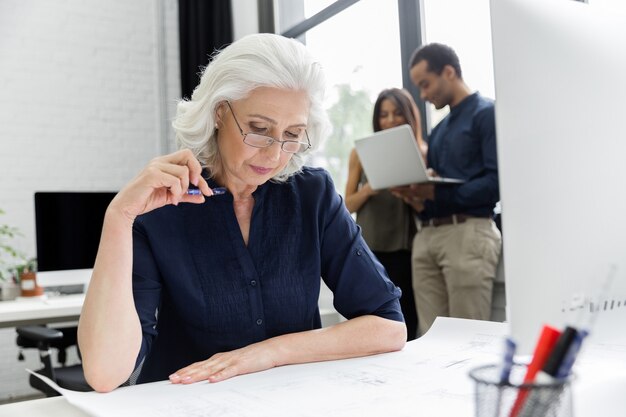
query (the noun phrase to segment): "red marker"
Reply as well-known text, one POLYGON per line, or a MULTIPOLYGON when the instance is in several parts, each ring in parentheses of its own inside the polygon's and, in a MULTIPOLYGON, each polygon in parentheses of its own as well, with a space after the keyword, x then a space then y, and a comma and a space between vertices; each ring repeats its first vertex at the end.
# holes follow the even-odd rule
MULTIPOLYGON (((535 348, 531 362, 528 366, 526 374, 523 381, 524 384, 531 383, 534 381, 537 374, 544 366, 558 339, 561 333, 560 331, 548 325, 543 326, 539 339, 535 348)), ((517 417, 528 394, 529 393, 527 389, 521 389, 511 410, 510 417, 517 417)))

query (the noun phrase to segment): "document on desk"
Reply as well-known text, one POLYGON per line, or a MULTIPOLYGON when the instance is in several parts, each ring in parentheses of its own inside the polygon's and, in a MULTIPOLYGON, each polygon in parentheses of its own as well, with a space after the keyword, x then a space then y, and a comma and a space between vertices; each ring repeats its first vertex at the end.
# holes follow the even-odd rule
POLYGON ((56 387, 70 403, 97 417, 147 415, 161 417, 184 415, 188 417, 224 417, 235 416, 308 417, 331 416, 335 417, 392 415, 398 417, 421 415, 474 417, 473 385, 468 376, 469 369, 482 364, 495 362, 500 359, 502 340, 508 330, 506 324, 460 319, 438 318, 429 332, 420 339, 408 343, 402 351, 361 358, 285 366, 247 375, 243 375, 218 383, 201 382, 189 385, 175 385, 165 381, 122 388, 106 394, 74 392, 56 387))

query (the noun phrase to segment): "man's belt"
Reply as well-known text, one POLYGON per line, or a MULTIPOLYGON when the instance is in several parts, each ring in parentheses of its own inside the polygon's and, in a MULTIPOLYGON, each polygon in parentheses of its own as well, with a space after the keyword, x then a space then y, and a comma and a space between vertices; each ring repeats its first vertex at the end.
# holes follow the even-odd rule
POLYGON ((487 216, 473 216, 462 214, 455 214, 445 217, 437 217, 422 221, 423 220, 419 220, 421 227, 427 227, 429 226, 436 227, 444 225, 458 224, 463 223, 470 219, 477 218, 490 218, 487 216))

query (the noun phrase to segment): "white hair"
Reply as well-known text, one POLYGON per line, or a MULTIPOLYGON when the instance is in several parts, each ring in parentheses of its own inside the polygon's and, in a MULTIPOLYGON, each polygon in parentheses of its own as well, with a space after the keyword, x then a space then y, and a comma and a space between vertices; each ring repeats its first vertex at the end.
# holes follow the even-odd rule
POLYGON ((317 149, 330 130, 328 117, 322 105, 326 84, 325 78, 320 64, 316 62, 300 42, 273 34, 252 34, 242 38, 213 55, 211 61, 202 74, 200 83, 195 89, 190 100, 183 100, 178 103, 177 115, 173 123, 178 148, 187 148, 191 150, 204 168, 208 170, 211 176, 215 175, 220 168, 220 157, 217 145, 217 131, 215 127, 217 107, 224 101, 235 101, 246 97, 257 87, 272 87, 306 92, 309 102, 309 110, 307 130, 312 146, 309 151, 294 154, 285 168, 271 180, 282 182, 300 170, 304 164, 306 154, 317 149))

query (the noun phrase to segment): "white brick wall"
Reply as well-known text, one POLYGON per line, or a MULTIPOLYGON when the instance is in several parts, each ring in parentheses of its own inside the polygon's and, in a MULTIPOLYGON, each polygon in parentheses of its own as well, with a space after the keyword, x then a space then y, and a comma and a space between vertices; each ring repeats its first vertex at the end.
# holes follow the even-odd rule
MULTIPOLYGON (((13 243, 30 256, 35 256, 33 193, 39 191, 117 190, 133 177, 150 158, 174 149, 170 121, 175 113, 175 105, 180 93, 177 0, 0 0, 0 206, 5 212, 0 221, 18 227, 24 236, 13 243)), ((29 393, 22 364, 17 364, 13 330, 1 330, 0 335, 0 400, 29 393)))

